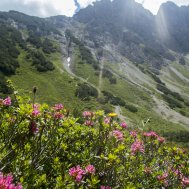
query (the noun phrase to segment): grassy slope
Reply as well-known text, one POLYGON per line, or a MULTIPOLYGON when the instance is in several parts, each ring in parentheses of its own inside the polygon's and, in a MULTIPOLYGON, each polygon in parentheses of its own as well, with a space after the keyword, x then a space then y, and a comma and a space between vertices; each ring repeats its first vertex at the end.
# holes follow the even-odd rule
MULTIPOLYGON (((100 109, 112 109, 112 111, 116 108, 109 104, 103 105, 99 104, 94 98, 89 101, 81 101, 74 95, 77 85, 80 81, 69 76, 63 68, 61 57, 61 54, 58 52, 50 55, 49 58, 54 64, 56 68, 54 71, 42 73, 37 72, 35 68, 31 66, 31 62, 27 62, 25 58, 26 54, 23 50, 19 57, 20 67, 17 71, 17 74, 11 77, 12 81, 18 89, 23 89, 21 91, 28 94, 28 93, 34 86, 38 86, 37 102, 45 102, 51 104, 62 102, 64 104, 69 108, 74 109, 75 107, 80 110, 89 109, 93 110, 100 109)), ((117 84, 111 84, 107 78, 102 78, 102 83, 101 90, 105 90, 110 92, 116 96, 123 98, 127 103, 135 105, 138 109, 138 113, 131 113, 126 109, 122 107, 122 113, 125 117, 127 122, 129 121, 130 125, 142 127, 145 121, 150 118, 150 122, 144 127, 150 128, 159 132, 170 132, 172 131, 177 132, 184 129, 181 125, 172 123, 158 115, 152 110, 153 104, 152 98, 149 93, 140 88, 133 85, 121 78, 117 78, 117 84)), ((98 86, 99 82, 99 76, 95 75, 95 71, 91 65, 83 64, 76 64, 80 61, 77 52, 75 58, 74 70, 76 74, 84 78, 88 79, 88 81, 98 86)))
MULTIPOLYGON (((162 133, 165 132, 185 130, 181 125, 173 123, 169 121, 164 119, 152 110, 153 104, 152 98, 151 98, 150 94, 149 94, 140 88, 130 84, 123 79, 119 78, 117 78, 117 84, 110 84, 110 83, 107 78, 103 78, 102 83, 102 90, 105 90, 110 92, 116 96, 118 96, 122 98, 128 103, 133 104, 137 107, 139 111, 136 113, 132 113, 130 112, 126 109, 122 107, 122 114, 126 116, 126 120, 127 118, 131 120, 131 124, 135 126, 138 125, 142 127, 143 126, 142 122, 148 120, 146 119, 150 118, 150 123, 145 126, 148 127, 152 128, 152 129, 162 133)), ((78 56, 78 52, 75 55, 75 62, 74 69, 75 73, 84 78, 89 78, 89 81, 94 84, 98 84, 98 81, 99 77, 95 76, 94 71, 95 71, 92 67, 92 66, 85 64, 76 64, 81 61, 78 56)))
POLYGON ((20 67, 17 71, 16 75, 15 75, 10 78, 14 84, 21 94, 30 94, 34 85, 38 87, 36 102, 45 102, 49 104, 59 103, 62 102, 67 107, 72 109, 76 107, 81 110, 88 109, 96 109, 100 108, 99 104, 93 99, 88 102, 86 101, 84 102, 75 97, 75 92, 77 85, 78 81, 68 75, 66 71, 63 70, 61 59, 61 54, 58 52, 50 55, 49 58, 55 65, 55 70, 46 72, 38 72, 35 68, 31 66, 32 63, 25 60, 26 53, 22 50, 18 59, 20 63, 20 67))
MULTIPOLYGON (((166 67, 164 67, 163 72, 163 73, 161 76, 162 81, 166 83, 167 86, 174 91, 175 91, 181 94, 186 100, 187 101, 189 101, 189 87, 188 83, 189 79, 189 64, 187 61, 185 66, 179 64, 175 62, 172 63, 172 64, 166 67), (171 67, 177 70, 179 74, 183 75, 182 76, 178 75, 173 71, 169 68, 171 67)), ((181 109, 184 110, 188 118, 189 116, 189 107, 185 107, 181 109)))

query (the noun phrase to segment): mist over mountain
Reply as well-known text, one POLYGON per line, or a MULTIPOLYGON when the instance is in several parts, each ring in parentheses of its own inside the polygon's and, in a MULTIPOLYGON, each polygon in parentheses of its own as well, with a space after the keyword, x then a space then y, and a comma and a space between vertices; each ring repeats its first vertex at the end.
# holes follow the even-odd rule
POLYGON ((179 52, 188 53, 189 51, 189 6, 183 6, 179 7, 175 4, 172 2, 169 2, 162 4, 160 8, 156 17, 156 20, 158 23, 157 27, 159 27, 161 32, 163 33, 159 33, 160 39, 161 39, 162 36, 162 41, 161 42, 165 44, 167 47, 171 49, 179 52), (160 28, 160 27, 162 27, 164 28, 160 28))

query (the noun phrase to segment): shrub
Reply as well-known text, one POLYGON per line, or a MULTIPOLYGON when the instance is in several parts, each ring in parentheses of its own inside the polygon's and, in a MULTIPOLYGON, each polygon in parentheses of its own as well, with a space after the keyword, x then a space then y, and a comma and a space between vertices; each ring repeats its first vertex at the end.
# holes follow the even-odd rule
MULTIPOLYGON (((0 168, 4 174, 12 172, 14 179, 14 183, 21 182, 23 188, 99 188, 160 188, 187 188, 189 179, 189 156, 188 152, 180 148, 168 144, 163 137, 152 131, 133 130, 128 126, 125 128, 117 121, 115 113, 110 113, 106 115, 101 111, 94 112, 86 111, 82 114, 83 123, 78 123, 78 118, 74 118, 68 110, 61 104, 57 104, 51 107, 45 104, 30 103, 32 100, 25 102, 21 97, 17 96, 15 100, 9 97, 0 100, 0 124, 1 128, 0 137, 0 147, 1 151, 0 158, 0 168)), ((3 178, 2 173, 0 179, 3 178)))
POLYGON ((102 92, 106 98, 108 102, 109 102, 113 105, 116 105, 125 106, 125 102, 122 98, 118 97, 115 97, 114 95, 107 91, 102 91, 102 92))
POLYGON ((51 61, 47 60, 43 53, 42 53, 38 51, 31 51, 30 54, 31 55, 27 57, 30 58, 30 56, 33 62, 34 67, 35 66, 38 71, 43 72, 47 71, 51 71, 55 69, 53 63, 51 61))
POLYGON ((94 87, 90 86, 86 83, 81 83, 83 84, 79 84, 78 88, 76 90, 75 95, 80 98, 84 100, 89 100, 91 96, 92 97, 96 97, 95 98, 98 96, 98 92, 94 87))
POLYGON ((127 104, 126 103, 125 108, 131 112, 135 113, 139 111, 138 110, 135 106, 127 104))
POLYGON ((166 85, 157 84, 157 89, 162 92, 166 95, 169 95, 178 100, 182 102, 184 102, 184 99, 183 98, 179 93, 175 92, 172 91, 165 86, 166 85))
POLYGON ((185 111, 183 110, 178 111, 181 113, 179 114, 183 114, 181 115, 186 116, 187 115, 185 111))
POLYGON ((185 60, 183 56, 181 56, 179 60, 179 63, 182 65, 186 65, 186 64, 185 60))
POLYGON ((183 106, 181 103, 171 97, 167 95, 164 95, 163 93, 162 97, 163 97, 165 101, 167 101, 170 107, 173 108, 182 108, 183 106))
POLYGON ((49 54, 55 52, 56 50, 54 47, 52 42, 47 38, 46 37, 42 44, 42 46, 43 52, 49 54))

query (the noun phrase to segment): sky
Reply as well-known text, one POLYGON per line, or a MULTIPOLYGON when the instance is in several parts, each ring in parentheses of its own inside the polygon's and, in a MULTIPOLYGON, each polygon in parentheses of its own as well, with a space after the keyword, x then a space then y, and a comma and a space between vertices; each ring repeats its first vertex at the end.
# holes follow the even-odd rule
MULTIPOLYGON (((41 17, 45 17, 57 15, 62 15, 71 16, 81 8, 85 8, 87 6, 91 4, 97 0, 0 0, 0 11, 5 11, 14 10, 22 12, 27 14, 41 17)), ((142 3, 145 8, 150 10, 153 14, 156 14, 158 10, 161 3, 168 1, 166 0, 134 0, 140 3, 142 3)), ((171 0, 180 6, 183 5, 189 5, 189 0, 171 0)))

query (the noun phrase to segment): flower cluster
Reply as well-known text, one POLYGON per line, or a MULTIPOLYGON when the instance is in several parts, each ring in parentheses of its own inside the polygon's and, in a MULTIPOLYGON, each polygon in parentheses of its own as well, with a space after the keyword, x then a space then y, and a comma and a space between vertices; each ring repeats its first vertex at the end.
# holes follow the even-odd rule
POLYGON ((141 141, 137 139, 135 141, 131 146, 131 151, 132 155, 134 155, 138 152, 140 152, 144 153, 144 146, 143 141, 141 141))
POLYGON ((85 169, 86 173, 94 174, 95 172, 95 167, 92 165, 88 165, 85 169))
POLYGON ((130 134, 132 137, 136 138, 137 136, 137 132, 135 131, 131 131, 130 134))
POLYGON ((12 102, 10 97, 8 95, 8 97, 3 100, 4 99, 0 99, 0 105, 3 104, 1 105, 7 106, 11 106, 12 102))
POLYGON ((119 130, 114 130, 112 133, 112 134, 118 141, 122 141, 123 139, 123 133, 119 130))
POLYGON ((83 113, 83 117, 86 119, 84 123, 86 126, 93 126, 94 125, 94 121, 93 123, 92 119, 94 115, 94 113, 89 111, 84 111, 83 113))
POLYGON ((111 118, 107 117, 104 119, 104 123, 106 124, 110 124, 111 120, 111 118))
POLYGON ((73 177, 74 178, 76 182, 81 182, 82 178, 85 173, 85 169, 84 171, 80 166, 80 165, 75 166, 77 167, 73 167, 69 169, 69 175, 73 177))
POLYGON ((143 135, 147 137, 158 137, 157 133, 153 131, 149 131, 151 132, 144 132, 143 135))
POLYGON ((64 108, 63 104, 59 103, 61 104, 55 104, 53 108, 55 111, 59 111, 63 109, 64 109, 64 108))
POLYGON ((179 168, 175 170, 176 169, 172 169, 172 171, 181 181, 181 183, 183 187, 188 186, 189 186, 189 178, 188 178, 185 176, 183 174, 180 170, 182 166, 179 166, 179 168))
POLYGON ((63 118, 63 114, 59 112, 55 112, 54 114, 54 118, 58 120, 62 119, 63 118))
POLYGON ((84 111, 83 113, 83 117, 88 118, 93 116, 93 113, 89 111, 84 111))
POLYGON ((120 126, 123 128, 127 128, 128 127, 127 124, 128 123, 122 122, 121 121, 120 126))
POLYGON ((22 189, 22 185, 21 184, 15 185, 13 182, 13 176, 10 174, 6 176, 2 175, 4 174, 0 172, 0 188, 3 189, 22 189))
POLYGON ((161 181, 166 179, 168 177, 168 173, 166 172, 165 171, 162 175, 158 175, 157 178, 157 179, 161 181))
POLYGON ((101 188, 99 189, 111 189, 111 187, 109 186, 101 186, 101 188))
POLYGON ((94 124, 94 122, 90 120, 86 120, 84 124, 87 126, 93 126, 94 124))
POLYGON ((150 137, 155 138, 161 143, 163 143, 165 140, 165 138, 159 136, 156 132, 152 131, 148 132, 144 132, 143 135, 146 137, 150 137))
POLYGON ((39 104, 34 104, 33 107, 32 116, 35 117, 39 116, 40 115, 40 111, 39 108, 40 108, 39 104))
POLYGON ((183 177, 182 180, 182 185, 185 186, 189 186, 189 178, 185 177, 183 177))
POLYGON ((73 177, 74 178, 76 182, 80 183, 83 178, 84 175, 89 174, 94 174, 95 172, 95 167, 93 165, 89 165, 84 168, 86 169, 82 169, 80 166, 80 165, 75 166, 77 167, 73 167, 69 169, 69 175, 73 177))

